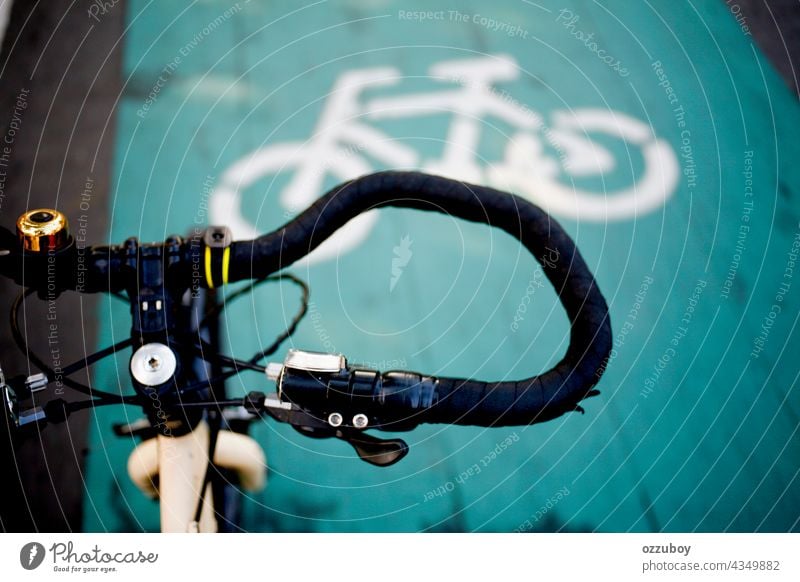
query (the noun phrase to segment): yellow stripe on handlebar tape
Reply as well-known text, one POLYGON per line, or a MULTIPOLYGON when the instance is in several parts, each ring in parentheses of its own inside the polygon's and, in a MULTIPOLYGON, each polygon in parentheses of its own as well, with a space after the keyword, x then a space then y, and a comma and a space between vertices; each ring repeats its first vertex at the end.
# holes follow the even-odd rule
MULTIPOLYGON (((211 247, 205 247, 204 264, 206 281, 209 289, 213 289, 214 287, 212 272, 211 251, 211 247)), ((227 284, 229 280, 230 256, 230 247, 226 247, 223 249, 222 262, 222 277, 221 277, 223 285, 227 284)))
POLYGON ((206 281, 209 289, 214 289, 213 279, 211 271, 211 248, 207 246, 205 248, 204 262, 205 272, 206 281))
POLYGON ((222 260, 222 281, 224 285, 228 283, 229 270, 230 262, 230 246, 224 248, 222 260))

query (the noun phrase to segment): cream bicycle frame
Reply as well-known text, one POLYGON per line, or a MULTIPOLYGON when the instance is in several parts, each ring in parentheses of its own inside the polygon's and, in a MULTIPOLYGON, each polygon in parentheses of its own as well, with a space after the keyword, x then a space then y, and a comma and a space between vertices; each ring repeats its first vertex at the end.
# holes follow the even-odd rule
MULTIPOLYGON (((135 485, 146 495, 159 500, 161 531, 167 533, 205 532, 212 533, 217 531, 210 483, 206 485, 203 508, 199 522, 195 522, 195 515, 208 464, 208 454, 210 434, 208 424, 202 420, 191 433, 181 436, 158 436, 143 442, 136 447, 128 459, 128 472, 135 485)), ((239 486, 246 491, 257 491, 264 487, 266 480, 266 458, 262 449, 255 440, 246 435, 223 430, 218 435, 213 461, 217 466, 235 471, 239 477, 239 486)))

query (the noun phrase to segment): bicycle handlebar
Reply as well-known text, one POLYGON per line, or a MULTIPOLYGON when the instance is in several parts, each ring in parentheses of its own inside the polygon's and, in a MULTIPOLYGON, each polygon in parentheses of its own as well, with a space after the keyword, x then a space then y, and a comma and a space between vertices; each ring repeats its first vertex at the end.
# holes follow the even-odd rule
POLYGON ((310 252, 351 219, 370 209, 389 206, 441 212, 466 220, 499 228, 520 241, 537 260, 561 299, 571 324, 570 345, 563 359, 552 369, 540 375, 517 381, 485 382, 460 378, 421 378, 417 384, 421 395, 430 384, 431 398, 409 398, 409 413, 421 413, 420 420, 425 422, 491 426, 528 424, 549 420, 578 407, 580 401, 590 395, 603 372, 611 349, 611 330, 607 304, 586 264, 572 240, 559 224, 541 209, 522 198, 492 189, 419 173, 389 171, 366 176, 335 187, 292 221, 277 231, 253 240, 232 243, 230 280, 258 278, 287 267, 310 252))
MULTIPOLYGON (((198 244, 174 237, 159 245, 140 245, 132 238, 123 245, 76 249, 73 241, 55 253, 30 253, 22 250, 13 234, 0 228, 0 244, 10 252, 0 256, 0 272, 41 292, 71 289, 83 292, 137 290, 141 282, 137 267, 142 258, 149 258, 164 286, 184 290, 194 286, 213 287, 223 283, 262 278, 287 267, 308 254, 344 224, 367 210, 389 206, 439 212, 498 228, 520 241, 539 263, 564 306, 570 322, 570 345, 562 360, 546 373, 517 381, 483 382, 464 378, 430 377, 410 372, 375 373, 369 381, 338 383, 345 393, 357 389, 384 412, 385 428, 402 421, 490 426, 521 425, 546 421, 580 408, 579 401, 598 392, 592 390, 603 374, 611 348, 611 331, 608 308, 594 278, 575 245, 563 228, 540 208, 519 197, 493 189, 414 172, 387 171, 365 176, 335 187, 282 228, 251 241, 230 242, 222 230, 198 244)), ((134 313, 134 327, 142 336, 163 331, 156 323, 134 313)), ((312 391, 297 390, 300 384, 287 383, 282 389, 298 403, 310 402, 312 391)), ((340 373, 353 376, 343 367, 340 373)), ((159 299, 169 303, 169 296, 159 299)))

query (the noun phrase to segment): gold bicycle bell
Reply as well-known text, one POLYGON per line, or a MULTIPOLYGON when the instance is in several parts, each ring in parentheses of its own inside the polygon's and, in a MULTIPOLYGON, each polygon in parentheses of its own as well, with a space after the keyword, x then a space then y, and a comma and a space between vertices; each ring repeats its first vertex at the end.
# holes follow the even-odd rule
POLYGON ((35 209, 27 212, 20 216, 16 225, 17 233, 24 250, 32 252, 55 251, 65 247, 69 242, 69 235, 68 222, 66 216, 60 212, 52 209, 35 209))

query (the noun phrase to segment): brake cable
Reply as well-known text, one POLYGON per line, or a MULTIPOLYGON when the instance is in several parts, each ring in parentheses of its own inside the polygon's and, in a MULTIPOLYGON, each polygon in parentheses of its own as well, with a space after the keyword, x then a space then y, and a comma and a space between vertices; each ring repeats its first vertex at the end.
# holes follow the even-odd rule
MULTIPOLYGON (((301 305, 288 326, 266 349, 259 352, 246 361, 217 353, 212 357, 217 361, 234 369, 213 378, 197 382, 184 387, 183 391, 191 391, 232 377, 244 370, 263 372, 265 368, 256 364, 257 361, 274 353, 295 331, 299 324, 307 313, 310 291, 306 282, 289 273, 282 273, 257 280, 231 294, 224 302, 211 309, 200 322, 198 329, 206 326, 210 318, 219 316, 229 303, 250 292, 263 283, 287 280, 293 283, 302 290, 301 305)), ((138 395, 120 395, 93 388, 67 377, 131 345, 131 338, 127 338, 98 351, 65 367, 60 374, 62 382, 67 386, 94 399, 85 403, 132 404, 138 403, 138 395)), ((35 289, 29 288, 18 295, 11 308, 10 323, 14 340, 19 350, 52 381, 56 378, 56 374, 28 344, 24 337, 19 322, 19 311, 26 298, 35 293, 35 289)), ((209 361, 204 352, 212 352, 211 346, 201 340, 199 345, 194 347, 199 350, 202 359, 209 361)), ((126 301, 124 296, 118 293, 111 294, 118 298, 126 301)), ((88 407, 83 406, 77 410, 88 407)))
MULTIPOLYGON (((283 273, 259 279, 236 291, 226 298, 225 302, 221 303, 214 307, 203 317, 198 326, 198 331, 206 326, 210 318, 220 316, 229 303, 252 291, 258 286, 264 283, 271 282, 289 281, 301 289, 300 307, 285 330, 279 334, 267 348, 258 352, 246 361, 218 353, 213 356, 218 362, 235 368, 209 379, 196 382, 183 388, 183 391, 195 390, 230 378, 245 370, 251 370, 263 373, 266 367, 256 364, 259 360, 272 354, 278 350, 283 343, 293 335, 299 324, 308 312, 310 290, 307 283, 291 273, 283 273)), ((206 352, 214 352, 210 345, 200 339, 199 344, 194 346, 202 359, 209 362, 211 358, 206 357, 206 352)))
POLYGON ((47 365, 37 353, 30 348, 19 325, 19 311, 26 298, 35 292, 35 288, 29 288, 19 294, 11 306, 10 315, 10 324, 13 338, 16 345, 26 358, 44 372, 49 381, 54 381, 59 375, 63 384, 83 394, 91 397, 99 403, 104 402, 111 404, 135 404, 140 399, 135 395, 120 395, 93 388, 70 378, 68 376, 89 366, 131 345, 132 340, 128 338, 94 353, 64 368, 58 376, 53 369, 47 365))
POLYGON ((211 317, 219 317, 228 305, 240 297, 253 291, 258 286, 264 283, 271 282, 289 281, 301 289, 301 307, 283 332, 265 349, 257 353, 248 360, 249 364, 253 364, 277 351, 284 341, 293 335, 297 327, 307 313, 309 302, 310 289, 307 283, 291 273, 281 273, 261 278, 234 292, 222 303, 212 308, 202 319, 198 328, 203 328, 211 317))

